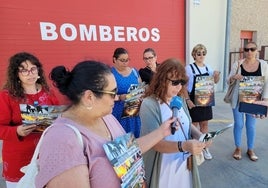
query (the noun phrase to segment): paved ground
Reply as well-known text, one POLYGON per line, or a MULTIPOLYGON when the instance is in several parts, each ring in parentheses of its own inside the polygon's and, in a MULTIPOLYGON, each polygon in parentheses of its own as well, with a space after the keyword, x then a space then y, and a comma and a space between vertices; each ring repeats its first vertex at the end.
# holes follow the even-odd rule
MULTIPOLYGON (((268 138, 268 118, 257 121, 256 129, 256 133, 255 152, 258 155, 259 159, 257 162, 250 161, 246 154, 247 149, 246 144, 245 127, 243 130, 242 145, 242 160, 238 161, 232 158, 232 154, 235 148, 233 138, 232 129, 228 130, 221 135, 215 138, 210 150, 214 158, 210 161, 207 161, 201 165, 200 170, 201 179, 203 188, 244 188, 268 188, 268 165, 267 161, 268 152, 267 148, 268 138)), ((222 100, 224 93, 217 93, 216 99, 216 107, 214 107, 214 119, 210 121, 209 130, 216 130, 232 122, 232 113, 229 104, 225 104, 222 100)))
MULTIPOLYGON (((256 134, 255 153, 259 156, 259 160, 255 162, 250 161, 246 155, 246 145, 245 128, 243 134, 243 151, 242 160, 237 161, 232 158, 232 154, 234 149, 234 144, 233 140, 232 129, 228 130, 221 135, 215 138, 214 142, 210 149, 213 156, 213 159, 204 163, 200 166, 200 172, 202 184, 203 188, 268 188, 268 159, 267 161, 268 153, 267 145, 268 141, 268 118, 263 120, 258 120, 256 130, 256 134)), ((216 107, 214 107, 214 119, 210 121, 209 130, 216 130, 225 126, 232 123, 232 115, 230 106, 222 101, 224 93, 216 93, 216 107)), ((0 179, 0 188, 5 188, 4 180, 0 179)), ((2 162, 0 166, 2 169, 2 162)), ((1 150, 1 143, 0 148, 1 150)))

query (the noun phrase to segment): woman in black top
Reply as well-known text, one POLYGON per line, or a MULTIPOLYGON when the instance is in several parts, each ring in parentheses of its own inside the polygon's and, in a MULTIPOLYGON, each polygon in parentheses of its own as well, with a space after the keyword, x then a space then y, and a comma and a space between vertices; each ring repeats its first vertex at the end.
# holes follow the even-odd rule
POLYGON ((158 65, 157 60, 157 56, 153 48, 148 48, 144 50, 143 55, 143 59, 146 64, 146 66, 145 68, 141 68, 139 71, 140 76, 143 82, 146 82, 144 83, 149 84, 151 80, 153 75, 156 71, 156 69, 158 65))

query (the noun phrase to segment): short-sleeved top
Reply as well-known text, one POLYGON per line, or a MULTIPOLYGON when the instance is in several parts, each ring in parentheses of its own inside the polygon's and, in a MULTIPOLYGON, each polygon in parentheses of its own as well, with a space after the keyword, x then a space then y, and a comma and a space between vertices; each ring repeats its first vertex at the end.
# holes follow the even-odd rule
MULTIPOLYGON (((199 75, 199 71, 197 70, 195 66, 191 66, 193 67, 196 74, 193 73, 192 69, 190 64, 188 64, 185 68, 187 76, 189 77, 188 86, 187 90, 189 91, 187 92, 191 92, 193 88, 194 78, 195 75, 199 75)), ((211 76, 212 76, 214 71, 213 70, 210 66, 206 64, 205 66, 201 67, 198 66, 199 70, 200 70, 201 74, 207 73, 208 72, 210 77, 211 76)))
MULTIPOLYGON (((53 124, 54 126, 48 130, 41 145, 38 164, 40 165, 40 170, 36 178, 36 187, 44 187, 51 179, 67 170, 80 165, 87 165, 89 168, 89 179, 91 188, 107 187, 108 184, 110 188, 116 188, 120 187, 120 182, 105 153, 103 148, 103 144, 109 141, 99 136, 83 126, 76 123, 69 119, 60 116, 53 124), (84 145, 84 150, 79 143, 76 135, 73 130, 63 124, 70 124, 78 129, 82 134, 84 145), (86 152, 87 158, 84 153, 84 152, 86 152)), ((115 138, 124 134, 125 132, 113 115, 106 115, 103 119, 111 133, 112 137, 115 138)))

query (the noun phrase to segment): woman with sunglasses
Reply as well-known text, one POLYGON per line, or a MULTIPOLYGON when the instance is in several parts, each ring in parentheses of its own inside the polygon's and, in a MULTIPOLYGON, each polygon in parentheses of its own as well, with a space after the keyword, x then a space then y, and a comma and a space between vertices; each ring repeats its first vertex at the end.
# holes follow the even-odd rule
MULTIPOLYGON (((191 155, 199 155, 208 143, 197 141, 202 133, 194 126, 191 124, 191 120, 184 98, 183 100, 181 109, 179 108, 177 117, 180 125, 178 130, 172 135, 166 137, 155 145, 153 148, 144 154, 145 169, 147 181, 149 185, 149 188, 173 188, 177 187, 190 188, 194 182, 197 188, 199 183, 198 170, 194 172, 196 182, 192 181, 192 173, 187 167, 187 161, 189 165, 192 161, 191 155)), ((188 80, 184 67, 177 59, 167 59, 158 66, 157 71, 154 75, 150 84, 146 91, 145 96, 141 105, 140 114, 142 124, 141 129, 141 135, 145 135, 158 128, 160 124, 173 115, 171 104, 172 99, 178 95, 183 96, 184 86, 188 80)))
POLYGON ((151 80, 153 75, 156 71, 156 69, 159 64, 157 62, 157 56, 155 50, 151 48, 146 48, 143 53, 143 60, 146 64, 146 67, 144 68, 139 69, 139 73, 143 82, 146 82, 144 83, 149 84, 151 80))
MULTIPOLYGON (((243 159, 242 158, 241 143, 242 131, 245 123, 247 135, 247 154, 250 160, 257 161, 258 157, 253 150, 254 146, 255 136, 255 131, 256 119, 252 115, 239 112, 239 82, 237 82, 234 90, 234 94, 232 98, 231 104, 234 120, 234 130, 233 130, 235 146, 236 148, 233 154, 233 158, 237 160, 243 159)), ((257 46, 255 42, 250 42, 244 47, 245 59, 234 62, 231 71, 227 79, 228 84, 236 80, 243 80, 244 76, 265 76, 265 84, 263 90, 262 96, 262 100, 268 100, 268 66, 266 61, 262 60, 256 58, 258 52, 257 50, 257 46), (238 72, 236 72, 238 68, 238 72)))
MULTIPOLYGON (((102 188, 106 187, 113 188, 119 188, 121 182, 106 155, 104 150, 103 145, 125 134, 125 132, 120 124, 111 113, 114 106, 114 102, 118 100, 117 91, 117 84, 115 78, 112 73, 110 67, 102 63, 93 61, 84 61, 79 63, 70 71, 63 66, 53 67, 50 77, 59 91, 69 99, 71 104, 67 110, 59 117, 54 121, 53 125, 46 133, 40 148, 38 163, 40 169, 36 179, 36 187, 61 188, 102 188), (81 133, 83 141, 83 150, 79 143, 76 134, 65 124, 69 124, 77 128, 81 133)), ((138 138, 137 141, 142 154, 145 152, 164 137, 170 134, 170 125, 176 118, 170 119, 166 121, 155 131, 145 136, 138 138)))
POLYGON ((113 57, 113 61, 114 65, 112 68, 112 73, 114 74, 117 84, 118 93, 119 97, 118 99, 115 103, 113 110, 113 114, 123 127, 126 132, 131 132, 134 134, 136 138, 139 137, 140 133, 140 125, 141 127, 140 119, 139 115, 132 116, 130 111, 129 116, 123 117, 124 106, 127 94, 131 89, 131 88, 136 87, 141 83, 141 79, 137 70, 134 68, 129 67, 129 61, 130 61, 128 52, 126 49, 122 48, 117 48, 114 52, 113 57))
MULTIPOLYGON (((185 93, 187 105, 188 105, 189 110, 193 123, 196 127, 199 127, 201 132, 203 133, 207 133, 208 131, 208 120, 212 119, 213 117, 212 107, 210 106, 196 106, 195 101, 194 103, 195 95, 195 87, 196 79, 201 76, 213 76, 214 80, 214 84, 218 82, 220 78, 220 73, 219 71, 215 71, 207 64, 205 64, 205 57, 207 53, 207 51, 206 47, 202 44, 197 44, 193 49, 191 54, 194 60, 194 62, 190 64, 187 65, 185 69, 186 69, 187 76, 189 77, 189 80, 187 88, 188 92, 185 93)), ((212 156, 207 147, 203 151, 203 152, 205 159, 212 159, 212 156)))
POLYGON ((26 52, 22 52, 14 55, 9 59, 9 64, 7 72, 7 79, 3 89, 0 93, 0 138, 3 142, 2 156, 3 162, 3 176, 5 179, 7 188, 15 188, 17 183, 23 175, 20 168, 28 164, 31 159, 37 143, 42 133, 32 133, 37 127, 37 125, 26 125, 22 123, 20 105, 56 105, 59 103, 52 90, 50 90, 46 81, 42 64, 38 59, 38 58, 31 54, 26 52))

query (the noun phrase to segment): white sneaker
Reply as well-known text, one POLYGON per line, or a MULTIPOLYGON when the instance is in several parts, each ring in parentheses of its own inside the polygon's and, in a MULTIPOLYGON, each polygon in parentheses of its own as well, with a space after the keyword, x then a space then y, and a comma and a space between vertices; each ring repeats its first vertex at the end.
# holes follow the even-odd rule
POLYGON ((208 148, 204 148, 203 151, 204 158, 207 160, 211 160, 212 158, 212 157, 211 153, 210 153, 208 148))

